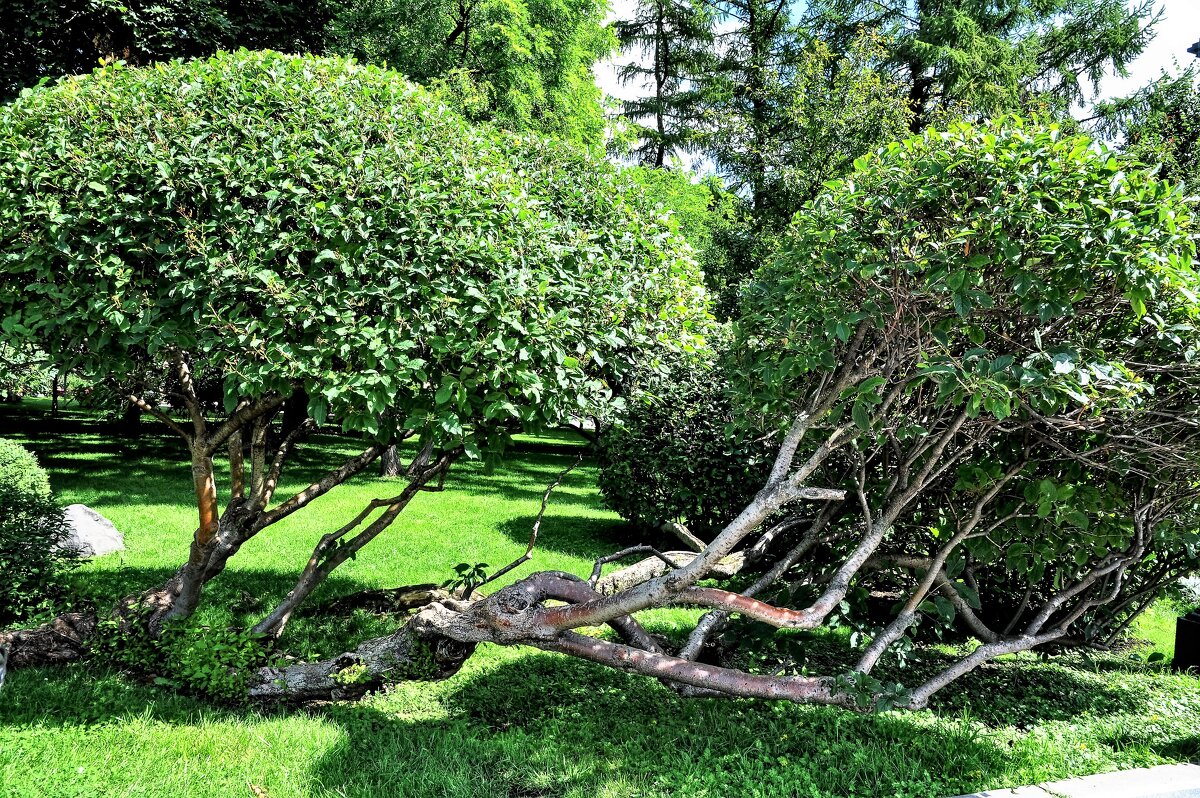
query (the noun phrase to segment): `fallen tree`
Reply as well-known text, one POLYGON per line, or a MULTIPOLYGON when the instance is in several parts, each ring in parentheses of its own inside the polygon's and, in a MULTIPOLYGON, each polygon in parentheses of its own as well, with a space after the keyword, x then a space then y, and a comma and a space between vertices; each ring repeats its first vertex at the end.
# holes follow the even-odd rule
POLYGON ((756 697, 845 706, 924 707, 938 690, 992 658, 1042 646, 1104 642, 1125 627, 1132 615, 1179 573, 1196 567, 1197 506, 1196 313, 1190 210, 1176 188, 1121 166, 1090 142, 1012 121, 993 127, 958 127, 907 142, 860 162, 853 177, 831 187, 796 219, 784 256, 760 273, 739 327, 740 399, 764 427, 789 418, 768 480, 752 501, 697 554, 650 552, 639 577, 597 590, 602 562, 589 577, 542 571, 481 599, 433 601, 391 636, 327 662, 260 671, 253 696, 307 698, 334 696, 343 669, 353 666, 364 684, 395 677, 413 650, 429 651, 439 670, 478 643, 525 644, 659 679, 687 695, 756 697), (885 578, 898 597, 893 617, 869 630, 845 673, 750 672, 704 661, 702 654, 717 632, 732 622, 766 624, 781 630, 815 630, 840 611, 850 592, 885 578), (918 626, 953 621, 964 624, 979 642, 959 659, 908 688, 870 676, 886 655, 912 643, 918 626), (637 624, 637 612, 667 605, 707 609, 684 645, 672 649, 637 624), (733 590, 701 585, 728 556, 757 555, 758 578, 733 590), (618 639, 602 639, 575 631, 606 623, 618 639))
MULTIPOLYGON (((667 553, 636 547, 655 561, 630 580, 603 576, 604 557, 589 576, 540 571, 487 595, 469 590, 449 599, 435 595, 393 633, 321 662, 265 667, 247 676, 247 693, 256 699, 297 701, 353 697, 394 679, 442 678, 456 671, 479 643, 531 646, 659 679, 685 695, 758 697, 850 707, 925 707, 934 693, 993 657, 1042 646, 1110 637, 1173 575, 1196 567, 1196 289, 1192 212, 1179 190, 1117 160, 1085 139, 1011 121, 928 133, 865 158, 797 216, 781 256, 760 272, 746 299, 730 366, 740 415, 779 443, 765 485, 697 553, 667 553), (882 579, 898 598, 894 616, 870 629, 844 672, 820 675, 731 667, 710 657, 715 634, 750 622, 793 631, 816 630, 843 611, 850 595, 882 579), (884 658, 912 644, 920 624, 963 622, 979 642, 953 663, 907 688, 870 675, 884 658), (637 613, 670 605, 706 610, 683 645, 671 645, 642 628, 637 613), (612 639, 580 631, 610 626, 612 639)), ((601 373, 637 353, 628 345, 686 333, 701 315, 687 303, 686 265, 637 232, 636 218, 611 235, 626 206, 589 205, 616 184, 575 172, 537 209, 565 214, 561 228, 486 194, 486 207, 466 216, 489 231, 458 242, 461 260, 443 258, 444 241, 411 279, 434 286, 415 303, 407 294, 368 300, 356 318, 386 317, 420 342, 419 366, 411 346, 377 355, 370 345, 388 326, 372 327, 360 352, 342 340, 356 329, 348 317, 319 340, 300 339, 310 356, 335 358, 344 390, 330 398, 305 370, 288 376, 351 429, 366 427, 381 440, 336 473, 360 471, 389 439, 410 429, 426 437, 409 486, 323 538, 292 594, 260 623, 259 632, 276 636, 308 591, 348 553, 362 549, 422 488, 435 487, 454 458, 502 439, 510 419, 547 424, 597 396, 601 373), (497 267, 491 237, 515 220, 528 222, 517 269, 508 279, 468 280, 455 264, 497 267), (417 307, 450 314, 418 322, 388 314, 417 307), (527 342, 561 324, 571 331, 531 352, 527 342), (580 272, 538 280, 525 268, 566 268, 580 272), (581 218, 606 231, 578 243, 581 218), (381 395, 361 387, 367 373, 385 382, 381 395), (646 294, 626 295, 635 280, 650 280, 646 294), (649 260, 650 272, 611 271, 649 260)), ((171 356, 185 401, 193 362, 225 363, 231 415, 214 430, 192 401, 190 429, 148 401, 147 408, 189 441, 201 520, 190 558, 172 585, 150 594, 152 619, 191 613, 203 582, 223 566, 222 520, 213 511, 211 456, 246 424, 255 438, 292 383, 272 371, 278 361, 299 369, 294 342, 278 349, 270 336, 247 348, 183 351, 186 327, 176 326, 146 357, 171 356)), ((5 306, 5 328, 70 341, 51 352, 128 351, 126 344, 89 338, 86 313, 72 337, 46 314, 60 288, 5 306)), ((259 499, 278 474, 252 442, 250 489, 230 493, 259 513, 298 508, 336 483, 321 482, 271 511, 259 499)), ((35 235, 4 239, 5 270, 80 268, 35 235)), ((355 239, 332 257, 344 274, 365 275, 399 264, 364 257, 371 243, 355 239)), ((259 319, 296 295, 266 279, 259 319)), ((268 68, 303 75, 309 63, 251 56, 268 68)), ((305 272, 312 291, 324 291, 323 267, 305 272)), ((0 200, 6 220, 31 198, 0 200)), ((479 177, 461 164, 446 172, 469 182, 479 177)), ((284 252, 277 264, 285 275, 294 261, 284 252)), ((433 156, 420 167, 442 175, 433 156)), ((199 293, 211 304, 219 283, 199 293)))

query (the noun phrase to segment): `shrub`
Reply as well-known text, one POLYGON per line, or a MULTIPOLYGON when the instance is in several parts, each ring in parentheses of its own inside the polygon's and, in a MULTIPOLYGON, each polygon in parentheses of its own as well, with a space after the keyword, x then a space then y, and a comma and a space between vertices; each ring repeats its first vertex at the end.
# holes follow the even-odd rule
POLYGON ((0 626, 24 620, 48 608, 49 603, 62 588, 62 577, 71 565, 70 551, 62 547, 69 531, 60 509, 53 501, 48 478, 32 454, 15 442, 0 438, 0 626))
POLYGON ((733 410, 721 372, 716 367, 679 365, 639 394, 622 418, 601 436, 599 486, 607 504, 624 518, 636 524, 657 525, 667 521, 681 521, 702 538, 731 520, 764 484, 771 450, 732 432, 733 410))

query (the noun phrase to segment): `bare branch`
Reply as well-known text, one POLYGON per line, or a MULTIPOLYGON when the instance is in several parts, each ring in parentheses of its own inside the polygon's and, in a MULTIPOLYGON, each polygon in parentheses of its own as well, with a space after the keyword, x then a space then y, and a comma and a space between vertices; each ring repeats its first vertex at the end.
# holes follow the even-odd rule
POLYGON ((581 463, 584 455, 581 453, 568 467, 558 474, 556 478, 546 489, 542 498, 541 505, 534 522, 526 549, 522 556, 497 571, 477 585, 469 585, 464 594, 464 599, 468 599, 475 588, 480 587, 494 581, 509 572, 532 559, 532 554, 536 544, 542 520, 548 505, 552 493, 569 473, 581 463))
POLYGON ((339 468, 295 494, 273 510, 263 513, 251 528, 253 534, 275 523, 291 514, 363 470, 376 458, 383 449, 381 445, 376 444, 369 447, 359 454, 349 459, 339 468))
POLYGON ((141 410, 150 414, 161 421, 178 434, 187 442, 190 448, 192 441, 192 435, 187 432, 178 424, 166 414, 162 412, 159 408, 153 406, 140 397, 135 395, 129 394, 126 398, 141 410))

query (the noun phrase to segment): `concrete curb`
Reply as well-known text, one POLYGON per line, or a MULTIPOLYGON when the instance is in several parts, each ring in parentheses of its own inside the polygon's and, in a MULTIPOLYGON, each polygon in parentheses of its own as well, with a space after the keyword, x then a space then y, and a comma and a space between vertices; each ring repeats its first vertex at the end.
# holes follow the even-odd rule
POLYGON ((1200 764, 1177 764, 1140 769, 1121 771, 1018 788, 993 790, 961 796, 956 798, 1200 798, 1200 764))

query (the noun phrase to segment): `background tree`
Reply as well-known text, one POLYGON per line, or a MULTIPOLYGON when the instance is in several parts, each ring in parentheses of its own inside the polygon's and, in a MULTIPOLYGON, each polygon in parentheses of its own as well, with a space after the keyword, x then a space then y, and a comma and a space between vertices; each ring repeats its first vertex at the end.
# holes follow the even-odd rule
POLYGON ((621 66, 617 74, 622 83, 645 86, 651 90, 648 95, 622 103, 622 116, 634 123, 639 142, 633 151, 641 162, 657 168, 665 167, 672 152, 689 149, 697 130, 697 119, 690 118, 693 105, 689 100, 691 83, 701 78, 712 66, 712 47, 714 43, 714 16, 709 6, 690 0, 650 0, 638 4, 632 19, 618 20, 615 24, 617 39, 622 52, 635 54, 635 59, 621 66))
POLYGON ((596 149, 602 148, 606 124, 601 93, 595 84, 591 66, 610 53, 615 43, 611 31, 603 24, 607 7, 595 0, 470 0, 420 0, 358 0, 343 7, 332 25, 329 50, 392 68, 425 85, 436 85, 471 121, 489 121, 509 129, 535 131, 596 149))
POLYGON ((888 66, 905 86, 911 113, 911 128, 915 133, 929 123, 935 111, 983 116, 1006 112, 1039 109, 1067 116, 1072 105, 1083 101, 1109 71, 1121 71, 1142 52, 1152 37, 1157 14, 1154 0, 1049 0, 1002 0, 995 2, 960 0, 820 0, 809 5, 805 13, 810 23, 841 50, 864 30, 875 32, 886 41, 888 66))
POLYGON ((0 18, 6 21, 0 32, 0 102, 12 98, 21 88, 35 84, 39 79, 86 73, 96 68, 101 59, 123 60, 130 64, 143 64, 172 58, 203 56, 221 49, 248 48, 303 52, 320 50, 324 45, 327 27, 337 6, 326 1, 295 3, 258 0, 231 3, 224 0, 171 0, 167 2, 76 0, 64 2, 41 0, 3 0, 0 4, 0 18))
POLYGON ((613 376, 695 339, 707 319, 695 263, 636 188, 605 163, 543 140, 470 125, 397 74, 340 60, 241 52, 151 69, 111 68, 29 93, 0 112, 0 273, 6 287, 0 300, 0 329, 14 342, 37 341, 57 364, 127 385, 157 371, 162 395, 131 394, 128 399, 180 435, 190 456, 199 521, 187 562, 167 584, 141 597, 154 625, 193 613, 204 589, 246 541, 366 468, 390 440, 415 434, 423 445, 408 485, 323 538, 291 594, 258 627, 277 636, 293 610, 322 579, 386 528, 419 491, 438 483, 457 456, 499 456, 513 430, 554 425, 608 399, 613 376), (328 423, 365 438, 363 451, 281 503, 273 494, 290 455, 305 434, 328 423), (286 402, 302 395, 301 423, 271 434, 286 402), (228 486, 219 492, 215 459, 227 451, 228 486))
POLYGON ((15 402, 30 394, 41 394, 47 391, 55 379, 44 353, 34 347, 26 346, 15 346, 0 341, 0 399, 6 402, 15 402))
POLYGON ((1146 164, 1161 164, 1161 176, 1166 179, 1184 183, 1191 189, 1200 184, 1200 75, 1195 66, 1190 66, 1177 76, 1164 75, 1130 96, 1098 104, 1096 119, 1091 120, 1100 134, 1111 140, 1120 141, 1123 152, 1146 164))

